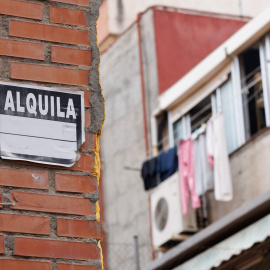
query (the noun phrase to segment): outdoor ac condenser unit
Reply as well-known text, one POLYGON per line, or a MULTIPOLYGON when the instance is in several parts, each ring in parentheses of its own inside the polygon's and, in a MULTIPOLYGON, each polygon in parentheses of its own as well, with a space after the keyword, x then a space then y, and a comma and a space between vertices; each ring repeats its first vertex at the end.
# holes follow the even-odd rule
POLYGON ((184 215, 183 216, 182 211, 180 193, 180 187, 178 171, 170 177, 153 190, 151 194, 151 210, 152 232, 152 239, 154 248, 157 249, 161 247, 166 245, 170 240, 184 240, 187 235, 193 232, 197 231, 196 219, 194 210, 190 207, 188 214, 184 215))

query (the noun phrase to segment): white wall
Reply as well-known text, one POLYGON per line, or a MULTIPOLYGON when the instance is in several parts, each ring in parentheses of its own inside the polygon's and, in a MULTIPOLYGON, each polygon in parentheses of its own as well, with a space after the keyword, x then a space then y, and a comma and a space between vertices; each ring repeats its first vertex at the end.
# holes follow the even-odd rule
POLYGON ((179 8, 196 10, 201 11, 211 12, 235 15, 239 15, 250 16, 252 17, 258 15, 262 11, 268 6, 270 5, 270 0, 202 0, 108 0, 109 24, 110 33, 114 34, 118 34, 122 32, 131 24, 137 19, 137 13, 145 11, 149 7, 155 5, 161 5, 174 7, 179 8), (242 10, 240 12, 240 5, 242 10))

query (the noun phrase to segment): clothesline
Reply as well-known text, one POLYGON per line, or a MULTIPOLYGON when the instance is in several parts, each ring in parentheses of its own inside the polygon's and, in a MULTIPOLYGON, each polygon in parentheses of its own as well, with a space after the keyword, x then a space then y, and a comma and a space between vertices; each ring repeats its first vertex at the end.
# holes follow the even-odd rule
MULTIPOLYGON (((258 83, 262 80, 261 76, 258 76, 260 77, 254 79, 246 85, 245 85, 248 79, 249 79, 262 69, 259 66, 256 68, 244 77, 241 80, 241 94, 245 94, 247 91, 249 89, 258 83)), ((209 103, 191 117, 190 120, 192 122, 199 117, 205 112, 209 109, 210 109, 212 105, 213 104, 209 103)), ((248 105, 252 100, 256 98, 258 91, 255 92, 242 101, 242 106, 244 107, 248 105)), ((199 122, 194 124, 191 129, 195 129, 199 126, 209 118, 210 114, 202 118, 199 122)), ((162 140, 158 141, 157 145, 159 146, 161 145, 169 139, 167 134, 167 136, 163 137, 162 140)), ((176 137, 175 135, 180 131, 176 128, 173 132, 174 138, 176 137)), ((230 102, 234 102, 233 96, 231 96, 228 101, 230 104, 230 102)), ((174 139, 175 143, 178 139, 174 139)))
POLYGON ((207 121, 208 120, 209 120, 212 114, 212 113, 205 116, 205 117, 201 119, 201 121, 197 123, 194 125, 193 124, 193 129, 195 129, 201 126, 201 125, 206 123, 207 121))
POLYGON ((203 196, 207 191, 214 188, 215 200, 228 201, 232 199, 232 184, 226 142, 224 126, 224 120, 223 113, 221 112, 209 119, 206 125, 206 131, 204 127, 197 131, 197 136, 192 139, 191 136, 185 140, 181 140, 176 147, 172 148, 167 152, 161 152, 158 156, 144 162, 142 168, 141 174, 143 179, 146 190, 154 188, 164 181, 179 169, 181 188, 181 197, 183 212, 185 215, 188 211, 188 198, 191 196, 193 208, 199 208, 201 205, 199 196, 203 196))
POLYGON ((208 110, 210 107, 211 109, 211 105, 212 105, 210 102, 209 104, 205 106, 199 111, 191 117, 191 121, 192 121, 197 118, 204 112, 208 110))
POLYGON ((259 66, 256 68, 248 74, 242 78, 241 79, 241 84, 245 84, 247 80, 253 76, 255 74, 261 70, 261 67, 259 66))
MULTIPOLYGON (((253 100, 256 96, 256 92, 254 92, 254 93, 247 98, 247 99, 242 102, 243 107, 246 106, 247 106, 247 104, 253 100)), ((196 129, 198 125, 199 127, 204 121, 205 123, 207 119, 210 118, 210 115, 205 116, 202 120, 201 118, 201 121, 197 123, 199 124, 197 124, 195 126, 196 129)), ((159 141, 157 145, 160 146, 164 141, 168 140, 168 135, 166 135, 166 136, 162 138, 163 139, 159 141)), ((233 102, 233 98, 231 96, 228 101, 228 103, 233 102)), ((176 128, 173 132, 174 136, 177 132, 178 134, 178 130, 176 128)), ((212 107, 211 106, 211 104, 207 105, 209 106, 208 108, 212 107)), ((202 111, 204 109, 203 107, 202 111)), ((177 139, 174 140, 177 141, 177 139)))

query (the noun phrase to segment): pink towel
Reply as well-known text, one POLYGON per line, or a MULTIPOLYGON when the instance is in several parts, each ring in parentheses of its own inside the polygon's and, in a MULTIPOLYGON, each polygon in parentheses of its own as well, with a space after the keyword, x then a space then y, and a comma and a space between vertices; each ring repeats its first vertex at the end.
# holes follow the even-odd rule
POLYGON ((188 212, 188 206, 189 194, 191 195, 192 205, 193 208, 197 208, 201 207, 201 205, 200 198, 197 196, 195 187, 194 168, 194 157, 193 146, 193 142, 190 137, 189 139, 181 141, 178 145, 178 158, 180 174, 181 199, 183 214, 187 214, 188 212))

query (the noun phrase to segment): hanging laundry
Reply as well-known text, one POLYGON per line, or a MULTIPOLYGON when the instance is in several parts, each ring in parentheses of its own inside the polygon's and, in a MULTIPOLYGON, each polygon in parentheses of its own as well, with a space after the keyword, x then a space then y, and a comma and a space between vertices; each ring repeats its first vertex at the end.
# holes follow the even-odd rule
POLYGON ((177 148, 177 146, 176 146, 172 148, 167 152, 161 152, 158 157, 157 160, 156 173, 160 180, 161 183, 177 171, 178 167, 177 148))
POLYGON ((214 166, 214 150, 213 145, 214 137, 213 122, 212 124, 213 118, 212 116, 207 123, 206 130, 206 150, 208 158, 209 165, 210 165, 212 169, 214 166))
POLYGON ((178 157, 180 176, 181 198, 183 215, 188 213, 188 208, 189 194, 191 195, 192 205, 193 208, 197 208, 201 207, 201 205, 200 198, 197 196, 195 188, 194 167, 194 157, 193 146, 193 142, 190 137, 189 139, 178 142, 178 157))
POLYGON ((224 125, 224 117, 222 112, 220 112, 207 122, 211 136, 210 137, 209 144, 212 139, 212 144, 209 148, 213 150, 214 156, 213 154, 214 160, 214 189, 215 199, 221 201, 228 201, 232 200, 233 196, 232 182, 228 154, 227 150, 225 134, 224 125))
POLYGON ((193 142, 194 146, 194 163, 195 173, 196 193, 199 197, 200 196, 204 195, 208 190, 212 190, 214 187, 214 179, 213 170, 210 165, 208 161, 207 153, 206 148, 206 142, 205 125, 204 128, 201 128, 200 133, 195 138, 193 142))
POLYGON ((142 179, 143 177, 144 185, 144 189, 147 190, 148 190, 157 186, 157 177, 156 173, 157 157, 153 158, 144 162, 142 167, 141 174, 142 179))

